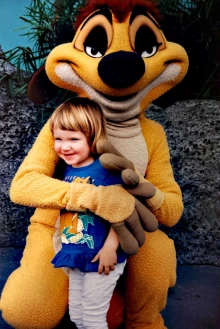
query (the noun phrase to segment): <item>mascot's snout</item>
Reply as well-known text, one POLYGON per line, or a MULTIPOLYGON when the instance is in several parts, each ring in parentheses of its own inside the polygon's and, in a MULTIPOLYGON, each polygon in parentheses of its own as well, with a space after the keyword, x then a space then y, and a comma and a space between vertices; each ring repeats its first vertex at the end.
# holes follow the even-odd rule
POLYGON ((98 72, 100 77, 104 83, 111 87, 116 88, 125 88, 130 86, 134 84, 144 75, 145 71, 145 66, 144 62, 142 58, 139 54, 131 52, 121 51, 117 51, 119 52, 112 53, 103 57, 98 66, 98 72))

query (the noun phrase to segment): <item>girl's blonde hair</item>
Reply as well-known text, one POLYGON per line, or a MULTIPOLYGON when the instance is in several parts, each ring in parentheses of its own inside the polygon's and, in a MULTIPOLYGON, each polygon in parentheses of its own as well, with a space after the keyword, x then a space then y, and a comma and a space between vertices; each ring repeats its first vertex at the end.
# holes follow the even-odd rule
POLYGON ((63 103, 55 110, 50 119, 50 128, 52 132, 56 129, 69 130, 76 131, 80 131, 84 133, 87 139, 89 145, 91 149, 91 154, 101 154, 105 143, 107 139, 106 125, 101 108, 97 103, 87 98, 75 97, 63 103))

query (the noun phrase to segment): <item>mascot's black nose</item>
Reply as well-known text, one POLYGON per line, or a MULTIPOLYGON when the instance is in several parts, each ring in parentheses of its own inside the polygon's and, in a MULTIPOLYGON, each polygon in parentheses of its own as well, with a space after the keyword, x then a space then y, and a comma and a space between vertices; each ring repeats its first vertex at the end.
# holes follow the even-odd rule
POLYGON ((145 65, 143 60, 139 54, 131 52, 120 51, 104 56, 98 66, 98 72, 100 77, 104 83, 111 87, 116 88, 125 88, 130 86, 134 84, 142 77, 145 72, 145 65))

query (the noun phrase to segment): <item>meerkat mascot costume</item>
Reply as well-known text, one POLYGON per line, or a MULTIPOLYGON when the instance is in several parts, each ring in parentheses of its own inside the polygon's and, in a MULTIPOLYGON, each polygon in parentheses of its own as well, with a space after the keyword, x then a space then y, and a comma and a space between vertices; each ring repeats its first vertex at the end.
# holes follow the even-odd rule
MULTIPOLYGON (((80 12, 76 25, 76 33, 73 42, 57 46, 49 55, 46 62, 46 72, 42 69, 29 85, 29 97, 36 102, 43 102, 52 97, 57 87, 73 91, 83 97, 88 97, 99 103, 107 120, 107 128, 110 142, 126 158, 133 162, 141 178, 154 185, 155 189, 154 196, 145 200, 146 204, 161 224, 168 226, 175 225, 181 216, 183 209, 181 191, 174 179, 170 161, 168 145, 163 128, 158 123, 145 118, 145 110, 151 102, 176 85, 184 78, 188 68, 188 60, 185 50, 179 45, 167 41, 158 22, 158 11, 152 2, 143 0, 91 0, 80 12)), ((135 198, 127 191, 119 186, 98 187, 87 184, 68 183, 52 178, 58 159, 54 151, 54 141, 47 122, 32 148, 19 169, 12 183, 11 190, 11 197, 14 202, 38 208, 32 218, 26 245, 20 267, 11 274, 3 290, 0 305, 4 319, 16 329, 51 329, 57 326, 65 314, 68 304, 68 277, 62 269, 54 269, 51 263, 55 253, 53 239, 56 230, 55 225, 60 209, 83 211, 89 209, 112 223, 121 222, 131 215, 135 207, 135 198)), ((112 299, 107 318, 111 329, 119 328, 122 322, 127 329, 166 329, 160 313, 166 305, 168 289, 176 283, 176 259, 174 243, 159 229, 152 233, 146 233, 146 241, 136 255, 129 257, 124 279, 125 285, 124 290, 116 289, 112 299)))

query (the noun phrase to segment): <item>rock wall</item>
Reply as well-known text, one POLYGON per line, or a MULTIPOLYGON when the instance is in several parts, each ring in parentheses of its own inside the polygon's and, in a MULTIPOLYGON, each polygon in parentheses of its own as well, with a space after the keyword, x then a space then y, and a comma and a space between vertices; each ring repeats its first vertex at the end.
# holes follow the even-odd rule
MULTIPOLYGON (((25 97, 16 97, 12 100, 7 95, 5 83, 0 84, 0 172, 0 247, 5 247, 16 246, 14 247, 24 246, 27 233, 27 228, 31 214, 33 213, 33 209, 13 204, 9 198, 9 189, 12 179, 20 164, 31 147, 42 125, 42 123, 38 119, 43 109, 36 106, 25 97)), ((0 80, 5 74, 9 76, 13 84, 16 85, 16 73, 14 67, 8 63, 6 63, 2 66, 3 61, 0 60, 0 80)))
POLYGON ((174 239, 180 264, 209 264, 220 265, 220 241, 219 237, 220 231, 220 126, 220 102, 212 100, 192 100, 177 103, 165 109, 153 107, 147 112, 147 116, 161 123, 165 129, 170 149, 171 159, 175 177, 182 190, 185 209, 182 218, 176 226, 170 229, 162 228, 170 237, 174 239))
MULTIPOLYGON (((216 101, 202 101, 196 100, 179 102, 165 109, 153 106, 148 109, 146 115, 162 124, 166 131, 171 153, 171 160, 175 177, 181 187, 183 193, 185 208, 182 218, 176 226, 170 229, 163 227, 161 228, 174 239, 177 248, 178 262, 182 264, 211 264, 220 265, 220 243, 219 239, 220 227, 220 212, 219 208, 220 184, 220 103, 216 101)), ((1 190, 0 197, 0 247, 7 247, 11 246, 18 247, 24 246, 28 223, 33 209, 13 204, 9 199, 8 193, 11 181, 19 165, 29 150, 42 126, 42 121, 37 119, 44 108, 35 105, 25 98, 16 97, 13 101, 6 96, 6 90, 3 86, 0 90, 0 148, 1 153, 0 164, 0 186, 1 190)))

